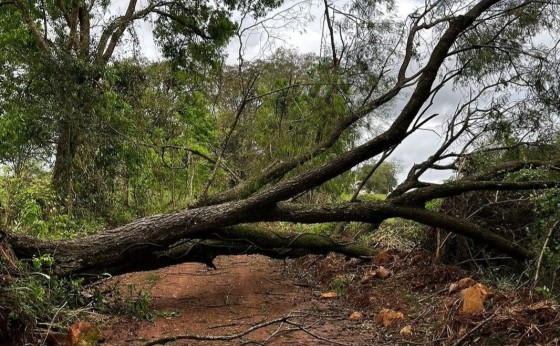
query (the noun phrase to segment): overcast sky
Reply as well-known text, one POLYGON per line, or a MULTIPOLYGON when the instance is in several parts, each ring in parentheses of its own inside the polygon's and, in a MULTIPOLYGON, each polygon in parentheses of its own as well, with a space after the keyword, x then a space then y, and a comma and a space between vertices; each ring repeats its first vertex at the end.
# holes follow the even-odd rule
MULTIPOLYGON (((322 1, 289 0, 280 8, 272 12, 269 17, 278 19, 277 23, 273 20, 266 22, 269 27, 267 35, 261 30, 248 31, 242 39, 242 51, 244 62, 265 57, 263 52, 269 52, 281 47, 293 49, 301 53, 321 54, 321 39, 324 7, 322 1), (290 21, 290 17, 297 17, 297 20, 290 21), (284 18, 277 17, 281 12, 284 18), (302 15, 305 20, 301 21, 302 15)), ((441 133, 441 118, 454 109, 461 96, 449 88, 444 88, 436 99, 432 113, 438 113, 442 115, 439 120, 433 121, 425 126, 426 130, 420 131, 407 138, 393 154, 391 158, 401 163, 404 170, 398 177, 403 179, 411 165, 425 160, 437 147, 440 142, 440 138, 437 133, 441 133)), ((157 60, 162 56, 153 40, 151 24, 145 20, 137 23, 137 30, 142 51, 149 60, 157 60)), ((397 1, 396 15, 403 18, 425 2, 414 0, 397 1)), ((227 64, 238 65, 240 44, 239 40, 234 38, 227 47, 227 64)), ((451 172, 434 171, 426 173, 423 177, 424 181, 436 182, 449 177, 451 172)), ((114 3, 111 8, 111 14, 119 14, 125 11, 129 0, 121 0, 114 3)), ((407 98, 402 98, 395 106, 395 114, 401 109, 407 98)), ((248 27, 256 23, 250 19, 246 19, 243 23, 243 27, 248 27)), ((334 1, 340 5, 342 1, 334 1)), ((145 0, 138 3, 145 3, 145 0)))
MULTIPOLYGON (((273 15, 291 9, 305 15, 308 20, 303 27, 294 24, 289 28, 281 28, 270 33, 274 38, 263 44, 267 37, 262 35, 258 31, 243 41, 244 53, 244 59, 248 61, 262 57, 263 45, 273 42, 274 48, 279 47, 292 48, 301 53, 321 53, 321 42, 324 6, 322 1, 308 2, 310 1, 288 1, 280 8, 274 11, 273 15)), ((452 113, 461 97, 448 86, 441 91, 434 104, 432 113, 438 113, 442 116, 424 126, 426 130, 419 131, 411 135, 396 149, 391 158, 400 163, 404 169, 399 176, 399 180, 404 179, 410 167, 415 163, 422 162, 434 152, 441 143, 438 134, 442 132, 441 120, 447 114, 452 113)), ((397 1, 397 16, 404 18, 425 2, 412 0, 397 1)), ((240 45, 238 40, 232 40, 227 49, 228 56, 227 63, 237 65, 240 45)), ((451 171, 428 171, 423 177, 424 181, 438 182, 451 176, 451 171)), ((395 106, 395 115, 404 105, 407 98, 401 98, 395 106)), ((255 23, 247 21, 244 25, 251 25, 255 23)), ((344 1, 336 1, 340 4, 344 1)))

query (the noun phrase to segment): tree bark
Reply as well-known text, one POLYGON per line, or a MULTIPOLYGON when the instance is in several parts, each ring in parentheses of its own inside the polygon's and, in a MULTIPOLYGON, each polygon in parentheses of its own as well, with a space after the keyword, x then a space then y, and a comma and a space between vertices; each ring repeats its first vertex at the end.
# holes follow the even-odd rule
POLYGON ((157 215, 144 218, 118 228, 82 238, 62 241, 44 241, 13 233, 5 233, 18 258, 28 258, 50 253, 55 259, 54 273, 63 276, 86 273, 93 274, 105 273, 116 274, 138 270, 152 269, 176 263, 195 261, 207 263, 209 259, 221 254, 259 253, 274 257, 288 257, 314 253, 325 253, 333 251, 356 257, 372 255, 374 251, 351 244, 341 244, 329 238, 320 235, 281 233, 270 230, 243 226, 231 227, 243 223, 285 221, 305 223, 317 223, 347 221, 359 221, 376 224, 388 218, 401 217, 441 228, 472 238, 519 259, 532 258, 533 254, 521 246, 465 220, 433 212, 414 206, 401 206, 388 202, 348 203, 340 205, 302 205, 286 203, 262 206, 255 205, 245 201, 185 210, 166 215, 157 215), (212 251, 199 247, 186 251, 182 244, 193 244, 193 239, 213 240, 203 245, 212 247, 212 251))
POLYGON ((111 237, 89 237, 71 241, 54 242, 38 240, 34 238, 18 234, 4 232, 15 254, 21 259, 50 254, 55 258, 54 274, 61 276, 85 275, 94 279, 96 275, 107 273, 113 275, 136 271, 151 270, 186 262, 201 262, 213 268, 212 260, 216 257, 222 255, 260 254, 279 259, 295 258, 311 254, 319 254, 323 255, 334 252, 357 258, 372 257, 377 251, 352 242, 348 243, 338 242, 326 236, 311 233, 301 234, 282 231, 272 231, 249 225, 241 225, 222 229, 210 230, 205 239, 191 239, 179 241, 167 246, 139 241, 125 250, 111 246, 111 243, 122 241, 116 234, 111 237))

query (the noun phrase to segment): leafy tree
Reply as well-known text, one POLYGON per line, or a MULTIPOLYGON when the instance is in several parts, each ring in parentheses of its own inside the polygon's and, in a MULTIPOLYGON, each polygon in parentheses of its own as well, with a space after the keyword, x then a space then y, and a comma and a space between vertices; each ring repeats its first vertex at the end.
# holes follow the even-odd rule
MULTIPOLYGON (((110 140, 112 134, 107 128, 107 113, 121 113, 125 118, 130 107, 122 103, 124 95, 118 93, 132 93, 139 74, 134 72, 142 67, 138 59, 129 60, 131 74, 121 74, 116 80, 114 73, 118 74, 118 57, 137 40, 136 23, 141 20, 153 20, 155 38, 162 48, 164 56, 172 61, 176 67, 190 71, 194 69, 201 75, 210 67, 218 67, 221 61, 221 49, 238 27, 231 19, 231 11, 238 10, 258 16, 279 3, 275 0, 214 2, 210 1, 152 1, 141 5, 135 0, 129 0, 124 14, 110 15, 111 1, 56 1, 26 2, 17 0, 0 2, 0 40, 4 54, 0 60, 2 89, 7 90, 1 95, 3 112, 1 124, 4 133, 16 133, 2 138, 9 150, 0 159, 12 165, 17 173, 25 160, 31 156, 45 159, 54 156, 52 183, 58 194, 64 198, 68 215, 74 215, 75 201, 82 201, 98 188, 96 179, 88 173, 97 169, 103 149, 96 145, 110 140), (112 85, 115 80, 122 85, 112 85)), ((133 50, 132 55, 137 56, 138 52, 133 50)))
POLYGON ((393 162, 382 162, 368 180, 369 173, 374 167, 376 163, 363 165, 358 171, 356 175, 357 181, 361 183, 365 180, 364 191, 372 193, 388 194, 396 187, 398 182, 396 176, 399 172, 398 166, 393 162))
MULTIPOLYGON (((328 62, 314 55, 299 55, 292 51, 281 49, 274 52, 269 58, 245 64, 242 70, 232 67, 226 68, 218 80, 218 86, 210 86, 211 90, 218 90, 217 94, 210 94, 207 98, 217 100, 215 107, 219 128, 225 129, 219 136, 230 139, 225 142, 223 157, 231 167, 235 167, 238 178, 242 179, 256 175, 274 163, 296 159, 310 147, 322 142, 337 124, 340 115, 347 110, 346 94, 348 90, 343 80, 331 71, 328 62)), ((339 153, 352 146, 358 135, 354 130, 346 132, 329 150, 332 154, 339 153)), ((347 177, 322 187, 323 192, 338 195, 350 184, 347 177)), ((216 185, 214 190, 226 187, 228 182, 224 181, 221 185, 216 185)), ((302 171, 303 167, 295 170, 292 174, 302 171)), ((325 159, 317 159, 315 163, 325 159)))

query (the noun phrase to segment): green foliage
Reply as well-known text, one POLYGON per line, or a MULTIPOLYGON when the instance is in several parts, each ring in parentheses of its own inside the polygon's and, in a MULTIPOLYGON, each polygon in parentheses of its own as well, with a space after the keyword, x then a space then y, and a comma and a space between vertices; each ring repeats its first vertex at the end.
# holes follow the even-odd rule
POLYGON ((160 282, 162 278, 161 277, 161 276, 153 272, 147 273, 144 279, 147 283, 154 284, 160 282))
POLYGON ((52 275, 53 258, 48 255, 32 259, 31 266, 22 266, 21 271, 8 285, 0 285, 0 312, 5 315, 0 318, 2 322, 15 327, 22 326, 31 330, 40 324, 52 324, 58 327, 67 327, 81 317, 80 311, 75 311, 87 303, 82 294, 82 279, 57 279, 52 275))
POLYGON ((533 225, 528 232, 533 242, 532 246, 535 253, 539 253, 544 250, 543 257, 539 274, 539 282, 534 283, 539 289, 541 294, 552 295, 552 293, 557 293, 559 281, 558 274, 560 270, 560 189, 555 188, 533 196, 536 212, 538 216, 533 225), (548 238, 547 246, 543 248, 544 244, 548 238))
POLYGON ((540 287, 535 287, 534 291, 543 298, 545 299, 549 299, 553 296, 550 288, 545 285, 540 287))
POLYGON ((331 235, 331 234, 336 226, 336 223, 321 223, 317 224, 296 224, 294 228, 295 228, 295 231, 299 234, 307 233, 325 235, 331 235))
MULTIPOLYGON (((89 35, 89 23, 80 22, 80 37, 71 37, 67 22, 75 13, 65 13, 64 6, 47 1, 39 11, 34 3, 24 4, 29 7, 23 10, 12 3, 4 3, 0 15, 0 43, 3 53, 0 59, 0 147, 0 163, 8 166, 13 177, 18 178, 26 174, 29 164, 37 162, 43 171, 51 173, 50 182, 43 185, 54 193, 57 210, 48 215, 32 199, 27 206, 14 206, 21 214, 4 217, 4 224, 17 219, 21 228, 35 235, 61 234, 60 225, 78 229, 85 219, 108 225, 122 224, 140 216, 172 210, 190 203, 196 198, 209 170, 208 162, 192 154, 190 148, 210 157, 215 154, 208 149, 217 146, 216 124, 210 114, 209 102, 203 90, 206 82, 214 76, 208 71, 220 69, 223 55, 221 50, 238 28, 231 18, 231 10, 248 11, 256 17, 279 5, 278 1, 255 1, 198 2, 178 1, 159 9, 173 15, 155 15, 155 35, 169 61, 160 63, 145 64, 134 51, 133 59, 112 59, 112 51, 101 59, 95 56, 104 27, 96 28, 100 34, 89 35), (41 31, 45 21, 53 31, 45 34, 51 42, 47 54, 22 17, 22 12, 38 20, 37 30, 41 31)), ((110 0, 94 4, 91 9, 81 8, 92 23, 101 22, 110 0)), ((132 25, 116 47, 124 51, 122 42, 135 37, 132 25)))
POLYGON ((377 202, 386 200, 387 196, 386 194, 380 193, 362 193, 358 195, 358 200, 362 201, 373 202, 377 202))
POLYGON ((95 309, 103 313, 108 313, 128 316, 138 320, 152 320, 157 316, 157 312, 152 311, 150 308, 151 297, 147 291, 143 289, 138 289, 132 284, 127 284, 125 292, 122 292, 121 287, 114 285, 95 288, 93 294, 93 305, 95 309))
MULTIPOLYGON (((337 75, 323 59, 314 55, 299 55, 290 50, 278 49, 270 58, 245 64, 242 70, 231 67, 225 68, 216 85, 210 88, 208 98, 217 99, 216 110, 217 118, 218 137, 225 138, 236 117, 238 107, 245 94, 251 99, 245 106, 226 149, 225 158, 231 165, 238 168, 239 175, 243 178, 258 174, 275 163, 292 160, 298 157, 326 139, 348 110, 348 95, 349 89, 342 76, 337 75), (248 84, 239 82, 255 79, 254 87, 247 92, 248 84)), ((336 196, 346 191, 352 182, 352 174, 346 174, 330 181, 303 198, 305 201, 327 200, 336 201, 336 196)), ((322 155, 302 165, 289 174, 294 175, 313 165, 319 164, 350 147, 357 137, 357 131, 351 130, 344 133, 336 144, 322 155)), ((214 187, 216 191, 228 186, 227 178, 222 176, 214 187)))
POLYGON ((50 184, 49 175, 43 172, 39 172, 34 175, 20 178, 5 176, 0 176, 0 213, 3 217, 0 221, 1 226, 15 231, 24 232, 42 239, 64 239, 73 238, 99 228, 101 226, 98 220, 85 219, 75 220, 70 218, 66 213, 63 205, 50 184))
POLYGON ((426 230, 424 226, 415 222, 399 218, 394 218, 383 221, 375 233, 371 234, 365 234, 363 239, 360 240, 369 243, 375 243, 378 247, 383 248, 399 249, 404 251, 412 249, 423 242, 426 237, 426 230))
POLYGON ((153 320, 154 316, 152 313, 149 305, 151 300, 149 294, 145 290, 141 290, 137 291, 133 285, 129 285, 127 295, 123 302, 123 313, 136 319, 141 320, 153 320))
POLYGON ((440 199, 434 199, 427 202, 426 201, 425 208, 430 211, 436 212, 440 211, 444 202, 444 199, 438 198, 440 199))
POLYGON ((393 162, 383 162, 368 179, 369 174, 375 165, 375 162, 362 165, 356 174, 356 180, 361 182, 367 179, 363 189, 367 192, 381 194, 389 194, 397 185, 397 175, 400 170, 397 164, 393 162))
POLYGON ((327 288, 330 290, 334 291, 339 295, 345 294, 349 286, 352 282, 352 274, 340 274, 331 279, 332 280, 328 283, 327 288))

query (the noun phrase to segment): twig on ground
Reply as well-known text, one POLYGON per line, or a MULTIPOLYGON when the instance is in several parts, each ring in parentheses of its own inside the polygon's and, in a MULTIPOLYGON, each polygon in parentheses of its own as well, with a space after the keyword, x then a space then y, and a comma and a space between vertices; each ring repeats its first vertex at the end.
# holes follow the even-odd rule
POLYGON ((449 322, 454 311, 457 311, 461 302, 462 302, 462 299, 457 299, 450 308, 445 320, 443 329, 441 331, 437 336, 437 338, 441 338, 445 331, 445 330, 449 328, 449 322))
POLYGON ((292 322, 286 319, 285 323, 292 325, 296 327, 300 330, 313 337, 319 340, 337 345, 346 346, 350 346, 351 344, 342 343, 337 341, 325 338, 308 330, 303 326, 292 322))
POLYGON ((464 335, 451 346, 460 346, 462 343, 479 329, 486 324, 492 320, 497 314, 499 310, 499 308, 494 311, 494 313, 484 320, 479 323, 464 335))
POLYGON ((147 342, 142 344, 142 346, 148 346, 160 344, 166 344, 173 341, 189 339, 189 340, 210 341, 227 341, 231 340, 238 339, 256 330, 278 323, 285 322, 293 316, 286 316, 280 318, 260 323, 253 326, 241 332, 227 335, 208 335, 186 334, 165 337, 153 339, 147 342))
POLYGON ((56 318, 62 309, 66 306, 68 302, 66 300, 56 311, 54 315, 51 320, 51 323, 49 323, 48 328, 46 332, 44 340, 43 339, 41 346, 46 345, 47 340, 53 326, 56 318))
MULTIPOLYGON (((181 340, 216 341, 228 341, 241 338, 250 333, 257 330, 274 324, 280 323, 282 324, 268 339, 264 341, 265 343, 270 340, 273 336, 283 332, 294 331, 302 331, 316 339, 336 345, 349 346, 349 344, 342 343, 334 340, 328 339, 310 331, 303 325, 290 321, 290 319, 301 317, 305 317, 307 315, 294 315, 290 314, 290 315, 256 324, 244 331, 227 335, 208 335, 184 334, 153 339, 140 345, 143 346, 150 346, 160 344, 165 344, 176 341, 181 340), (284 330, 281 329, 283 324, 287 324, 295 327, 284 330)), ((250 342, 257 343, 255 340, 250 342)))
POLYGON ((444 288, 439 290, 428 296, 418 300, 419 303, 429 299, 433 298, 438 295, 444 292, 450 290, 446 287, 444 288))

